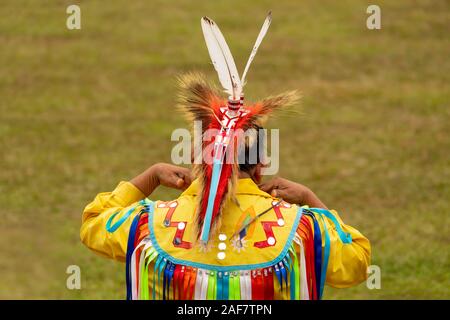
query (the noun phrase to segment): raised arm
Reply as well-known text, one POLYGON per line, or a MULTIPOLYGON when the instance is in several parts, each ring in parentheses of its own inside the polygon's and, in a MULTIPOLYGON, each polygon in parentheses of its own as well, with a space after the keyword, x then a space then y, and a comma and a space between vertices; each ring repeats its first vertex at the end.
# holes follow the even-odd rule
POLYGON ((310 208, 311 215, 306 215, 301 219, 308 219, 311 226, 310 231, 307 229, 308 224, 300 224, 298 233, 306 236, 309 231, 313 237, 314 233, 314 222, 320 229, 322 244, 323 261, 327 262, 326 281, 327 284, 334 287, 341 288, 352 286, 360 283, 366 279, 367 275, 367 268, 370 263, 371 249, 369 240, 360 233, 357 229, 345 224, 338 214, 335 210, 328 210, 324 203, 308 188, 300 184, 281 178, 276 178, 260 185, 261 189, 288 202, 310 208), (328 249, 328 257, 325 256, 326 249, 328 249))
POLYGON ((125 260, 127 245, 128 234, 134 217, 140 212, 141 205, 139 201, 147 197, 160 185, 180 189, 184 189, 191 184, 189 169, 161 163, 152 166, 148 169, 128 182, 123 181, 111 192, 107 192, 99 193, 92 202, 87 205, 83 211, 81 228, 80 233, 81 241, 92 250, 100 255, 121 261, 125 260))

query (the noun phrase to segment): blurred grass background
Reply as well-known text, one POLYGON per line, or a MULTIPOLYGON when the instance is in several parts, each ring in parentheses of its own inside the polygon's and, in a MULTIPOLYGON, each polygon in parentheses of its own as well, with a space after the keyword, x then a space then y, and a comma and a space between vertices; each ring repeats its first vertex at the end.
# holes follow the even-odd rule
MULTIPOLYGON (((293 88, 302 89, 304 116, 295 118, 280 118, 269 123, 269 127, 281 129, 281 176, 309 185, 330 207, 338 209, 346 222, 357 227, 372 241, 374 263, 382 268, 382 290, 368 290, 365 285, 343 290, 326 289, 325 299, 450 298, 450 253, 449 211, 450 189, 449 142, 450 48, 449 39, 450 5, 449 1, 375 1, 382 9, 382 29, 374 32, 366 28, 366 7, 374 1, 143 1, 109 1, 3 0, 0 9, 0 215, 0 298, 123 299, 125 294, 124 265, 98 257, 80 244, 79 231, 82 208, 99 192, 112 190, 119 181, 129 179, 155 162, 170 161, 170 135, 172 130, 186 125, 174 111, 176 89, 174 77, 183 71, 199 70, 217 79, 208 57, 199 22, 201 16, 208 15, 218 22, 228 41, 238 66, 242 70, 267 11, 272 8, 274 21, 250 71, 247 95, 254 99, 293 88), (71 4, 81 5, 82 30, 66 30, 66 7, 71 4), (82 290, 66 290, 66 267, 73 264, 81 266, 82 290)), ((158 190, 154 198, 171 199, 178 193, 168 190, 158 190)))

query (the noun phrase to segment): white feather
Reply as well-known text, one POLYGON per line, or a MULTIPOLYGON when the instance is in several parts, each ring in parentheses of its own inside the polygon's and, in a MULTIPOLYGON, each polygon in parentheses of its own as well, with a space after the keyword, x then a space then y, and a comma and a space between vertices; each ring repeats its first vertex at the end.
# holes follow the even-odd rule
POLYGON ((257 38, 252 51, 250 55, 243 73, 241 80, 242 86, 246 85, 245 84, 245 81, 248 70, 255 56, 260 45, 268 30, 272 20, 271 12, 269 12, 263 24, 259 34, 257 38))
POLYGON ((230 50, 225 39, 218 26, 213 20, 210 20, 213 32, 221 49, 223 53, 229 69, 232 79, 233 84, 235 87, 235 95, 239 98, 242 88, 240 79, 239 74, 237 70, 235 62, 230 50))
POLYGON ((235 95, 236 85, 233 80, 231 71, 222 48, 219 44, 217 37, 213 29, 214 22, 207 17, 203 17, 201 20, 202 29, 209 54, 215 69, 217 71, 220 83, 229 95, 235 95))

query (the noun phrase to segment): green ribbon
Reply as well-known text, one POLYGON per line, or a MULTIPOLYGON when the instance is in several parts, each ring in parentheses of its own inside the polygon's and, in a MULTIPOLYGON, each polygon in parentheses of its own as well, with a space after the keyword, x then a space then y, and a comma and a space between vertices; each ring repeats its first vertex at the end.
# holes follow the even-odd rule
POLYGON ((240 280, 239 273, 235 272, 230 272, 229 285, 229 300, 240 300, 240 280))
POLYGON ((235 300, 241 300, 240 282, 240 280, 239 271, 234 277, 234 296, 235 300))
MULTIPOLYGON (((152 247, 150 247, 145 253, 145 264, 143 269, 144 269, 141 273, 141 286, 140 290, 141 294, 141 299, 144 300, 149 300, 149 296, 148 275, 148 269, 150 264, 158 255, 157 251, 152 247)), ((153 293, 155 290, 155 288, 153 288, 153 293)))
POLYGON ((160 265, 163 260, 163 258, 162 256, 158 256, 154 266, 153 279, 153 288, 152 299, 155 300, 160 298, 156 296, 156 290, 159 285, 159 274, 158 270, 160 265), (157 275, 158 275, 158 279, 157 279, 157 275))
POLYGON ((148 295, 148 274, 145 261, 144 260, 144 264, 141 266, 140 275, 140 289, 139 287, 140 293, 140 299, 142 300, 146 300, 146 295, 148 295))
POLYGON ((235 277, 233 272, 230 272, 229 283, 229 294, 228 299, 231 300, 235 300, 235 287, 234 289, 235 283, 234 279, 235 277))
POLYGON ((216 296, 216 272, 210 271, 209 273, 208 280, 207 299, 208 300, 215 300, 216 296))
MULTIPOLYGON (((159 288, 163 288, 163 285, 161 283, 161 274, 164 273, 165 268, 167 264, 167 260, 163 258, 160 264, 158 272, 157 281, 157 285, 159 288)), ((159 296, 160 299, 162 300, 164 296, 164 295, 160 293, 159 296)), ((162 280, 164 279, 163 277, 162 280)))
POLYGON ((291 300, 299 300, 300 298, 300 276, 298 259, 294 244, 292 244, 289 250, 292 253, 294 261, 291 265, 290 272, 290 276, 291 282, 290 280, 291 292, 291 300))

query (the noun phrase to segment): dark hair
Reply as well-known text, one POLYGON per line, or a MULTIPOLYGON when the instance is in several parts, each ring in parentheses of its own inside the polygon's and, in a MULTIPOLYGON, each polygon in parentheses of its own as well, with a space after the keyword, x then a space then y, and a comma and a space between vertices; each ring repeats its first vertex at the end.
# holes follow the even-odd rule
POLYGON ((256 139, 253 139, 253 143, 249 142, 247 138, 241 143, 244 143, 244 147, 240 151, 240 155, 239 159, 244 158, 244 162, 239 164, 239 170, 249 173, 252 169, 256 167, 257 164, 261 162, 261 152, 263 151, 259 149, 265 145, 265 141, 260 142, 261 138, 265 140, 265 136, 261 136, 263 131, 259 131, 264 128, 258 125, 254 125, 254 126, 248 129, 249 130, 253 129, 256 135, 256 139), (250 157, 251 154, 255 154, 256 151, 256 164, 254 157, 250 157), (242 156, 241 152, 245 152, 242 156))

